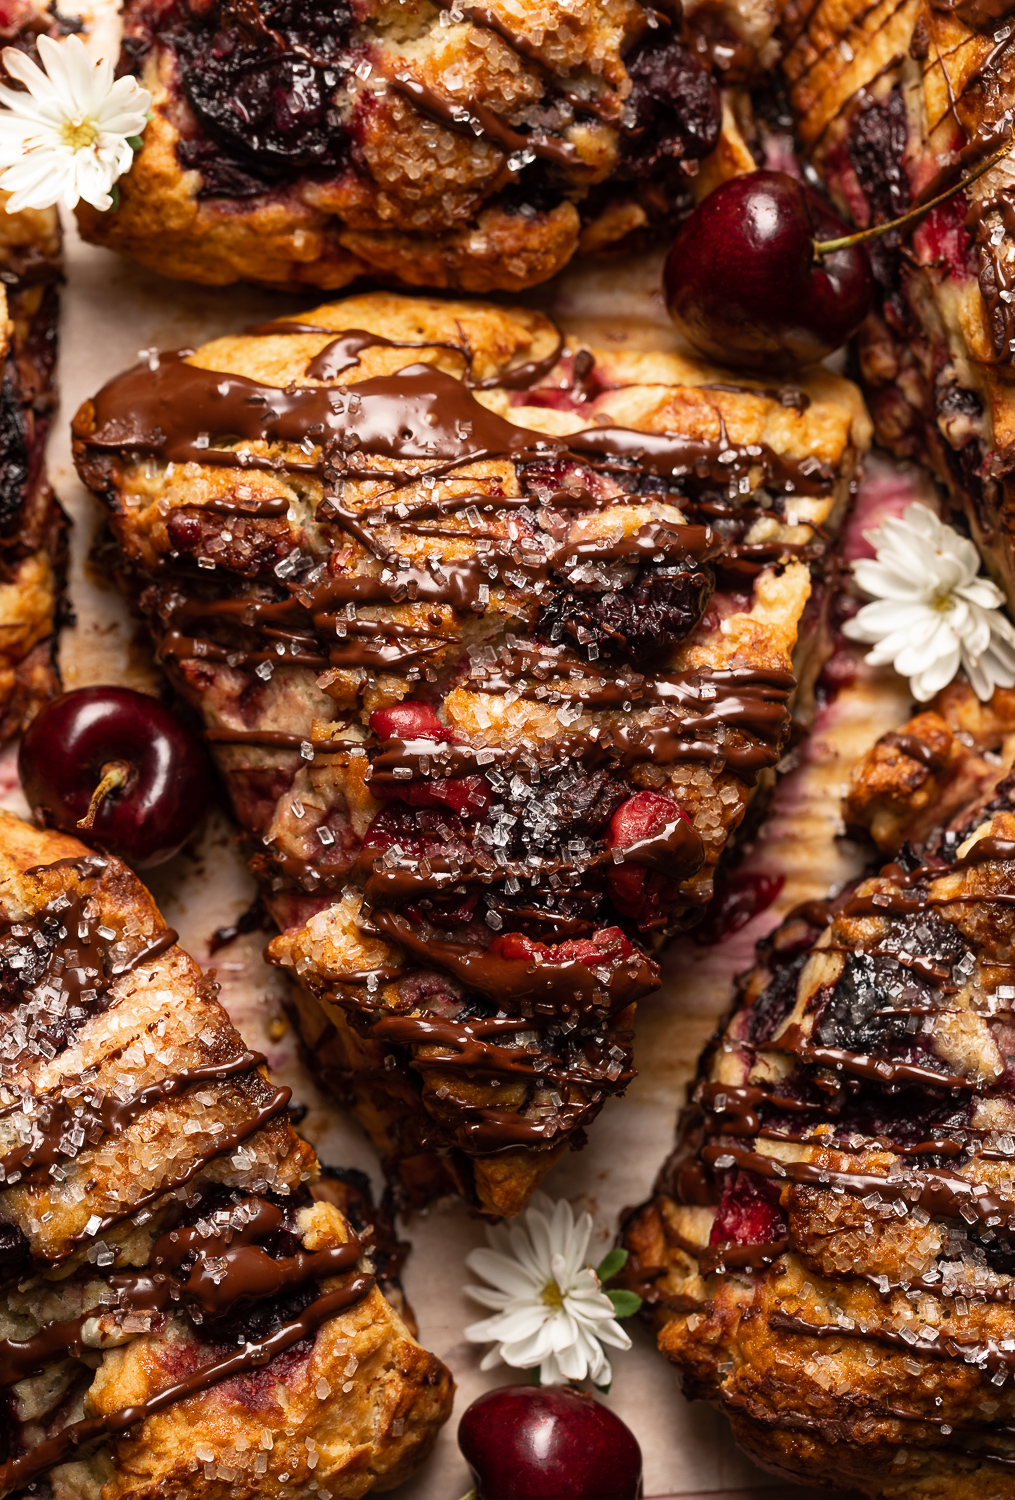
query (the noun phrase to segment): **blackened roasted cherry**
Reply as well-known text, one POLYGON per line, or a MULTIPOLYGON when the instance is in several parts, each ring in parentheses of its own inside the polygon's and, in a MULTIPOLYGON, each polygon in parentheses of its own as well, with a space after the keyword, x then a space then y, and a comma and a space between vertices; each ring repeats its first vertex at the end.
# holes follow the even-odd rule
POLYGON ((40 821, 97 845, 141 868, 159 864, 175 854, 198 825, 206 809, 210 770, 199 743, 164 706, 152 697, 120 687, 98 686, 65 693, 44 707, 27 730, 19 751, 19 772, 26 797, 40 821))
POLYGON ((698 351, 717 362, 758 371, 783 371, 820 359, 845 343, 867 315, 872 298, 872 276, 864 247, 856 245, 816 258, 814 244, 850 234, 848 228, 815 192, 785 173, 759 170, 727 181, 701 202, 678 232, 664 268, 664 290, 671 319, 698 351))
POLYGON ((519 1385, 498 1388, 477 1399, 462 1416, 458 1432, 458 1443, 474 1476, 478 1500, 638 1500, 642 1493, 642 1457, 638 1443, 628 1427, 614 1413, 593 1398, 567 1387, 519 1385))

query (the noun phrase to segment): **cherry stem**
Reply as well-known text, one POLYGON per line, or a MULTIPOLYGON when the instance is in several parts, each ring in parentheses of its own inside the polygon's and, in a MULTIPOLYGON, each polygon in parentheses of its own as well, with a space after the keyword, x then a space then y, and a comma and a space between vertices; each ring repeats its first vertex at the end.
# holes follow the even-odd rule
POLYGON ((477 1500, 477 1492, 475 1488, 471 1488, 469 1492, 460 1499, 462 1500, 477 1500))
POLYGON ((948 201, 983 175, 1009 152, 1015 142, 1015 131, 999 148, 974 170, 951 187, 927 202, 919 205, 897 218, 833 240, 814 242, 815 259, 819 259, 836 251, 850 248, 865 241, 880 237, 888 232, 902 228, 919 219, 936 207, 948 201))
POLYGON ((130 774, 130 764, 121 760, 113 760, 103 765, 101 779, 92 794, 86 815, 76 823, 77 828, 90 831, 103 802, 108 794, 124 785, 130 774))

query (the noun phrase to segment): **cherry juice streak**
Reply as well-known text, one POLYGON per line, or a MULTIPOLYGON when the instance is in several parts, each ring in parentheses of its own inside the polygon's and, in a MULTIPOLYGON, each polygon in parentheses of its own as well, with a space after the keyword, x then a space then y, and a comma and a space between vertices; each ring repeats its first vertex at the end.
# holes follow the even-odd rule
MULTIPOLYGON (((162 657, 253 670, 285 664, 314 671, 353 669, 420 679, 460 643, 464 623, 486 613, 495 587, 526 608, 561 597, 585 575, 599 580, 580 607, 593 610, 612 577, 678 578, 702 602, 712 590, 712 567, 732 551, 707 521, 651 521, 633 535, 612 533, 574 544, 477 532, 477 519, 542 506, 567 522, 574 512, 665 498, 685 510, 687 494, 746 493, 762 483, 774 495, 828 494, 832 477, 816 460, 788 461, 765 444, 733 445, 723 429, 715 442, 604 425, 558 439, 514 424, 476 401, 468 341, 399 341, 365 331, 281 320, 250 331, 264 337, 328 335, 304 369, 307 381, 333 382, 355 369, 367 347, 450 351, 462 358, 462 379, 424 362, 345 386, 292 384, 283 389, 165 355, 110 381, 75 425, 80 454, 114 474, 141 458, 313 476, 324 489, 317 513, 364 550, 362 562, 305 570, 266 597, 214 586, 179 591, 160 620, 162 657), (466 465, 509 461, 522 495, 504 497, 467 478, 465 494, 401 501, 400 486, 422 479, 452 481, 466 465), (392 552, 382 527, 441 537, 475 537, 471 556, 407 559, 392 552), (342 491, 347 478, 377 480, 385 488, 351 508, 342 491), (464 513, 470 527, 449 532, 425 523, 464 513), (390 618, 393 606, 415 604, 412 622, 390 618), (546 471, 566 476, 546 485, 546 471)), ((558 1131, 576 1127, 605 1092, 631 1078, 629 1037, 613 1029, 601 1055, 585 1043, 658 982, 658 969, 640 945, 552 910, 555 887, 603 890, 617 861, 687 880, 705 859, 700 833, 681 816, 623 850, 559 840, 560 847, 492 860, 480 843, 415 854, 369 846, 352 859, 267 855, 277 879, 320 893, 362 884, 371 928, 407 954, 406 974, 436 970, 506 1016, 466 1021, 381 1014, 367 976, 343 976, 331 996, 367 1035, 410 1049, 411 1067, 439 1066, 444 1072, 511 1083, 523 1076, 557 1089, 555 1109, 534 1114, 461 1100, 445 1087, 444 1106, 457 1108, 462 1136, 477 1152, 552 1143, 558 1131), (530 925, 588 940, 577 948, 454 940, 420 926, 419 901, 480 899, 510 933, 515 907, 530 925), (538 1047, 514 1039, 517 1031, 540 1036, 538 1047)), ((633 765, 688 762, 730 771, 747 783, 778 760, 788 725, 789 672, 739 667, 676 672, 650 666, 651 650, 632 647, 606 611, 602 619, 603 648, 593 655, 582 616, 565 615, 536 642, 507 643, 469 673, 468 690, 603 712, 653 708, 659 723, 606 723, 541 744, 478 746, 449 739, 310 740, 265 726, 212 727, 212 742, 349 759, 366 754, 369 785, 388 800, 427 796, 451 779, 558 774, 568 764, 623 785, 633 765)), ((520 389, 548 376, 562 353, 560 337, 546 354, 478 384, 520 389)), ((742 565, 755 572, 767 558, 744 554, 742 565)))

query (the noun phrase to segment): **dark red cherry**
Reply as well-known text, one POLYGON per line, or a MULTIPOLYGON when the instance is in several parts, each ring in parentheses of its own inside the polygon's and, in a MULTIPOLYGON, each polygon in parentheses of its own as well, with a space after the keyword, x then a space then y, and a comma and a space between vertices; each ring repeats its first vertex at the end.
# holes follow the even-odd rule
POLYGON ((31 723, 20 744, 19 769, 23 790, 34 812, 43 822, 116 854, 139 868, 155 866, 175 854, 201 821, 207 804, 210 767, 198 742, 159 701, 147 695, 111 685, 66 692, 45 706, 31 723))
POLYGON ((440 721, 433 706, 428 703, 408 700, 371 712, 369 719, 370 727, 379 738, 399 738, 406 740, 417 738, 444 740, 450 739, 450 731, 440 721))
POLYGON ((867 315, 872 298, 872 275, 864 246, 852 246, 816 259, 813 244, 850 234, 849 229, 815 192, 785 173, 759 170, 727 181, 701 202, 679 230, 664 267, 666 304, 673 322, 699 352, 720 363, 762 372, 781 372, 820 359, 845 343, 867 315))
POLYGON ((606 883, 613 904, 623 915, 636 919, 642 929, 658 925, 666 905, 677 897, 680 883, 698 870, 703 862, 702 841, 684 809, 660 793, 642 790, 623 802, 612 817, 607 836, 607 847, 615 852, 628 851, 622 859, 607 868, 606 883))
POLYGON ((638 1500, 642 1493, 642 1457, 638 1443, 628 1427, 606 1407, 589 1396, 563 1386, 518 1385, 498 1388, 478 1398, 466 1411, 459 1425, 458 1442, 474 1477, 478 1500, 638 1500))

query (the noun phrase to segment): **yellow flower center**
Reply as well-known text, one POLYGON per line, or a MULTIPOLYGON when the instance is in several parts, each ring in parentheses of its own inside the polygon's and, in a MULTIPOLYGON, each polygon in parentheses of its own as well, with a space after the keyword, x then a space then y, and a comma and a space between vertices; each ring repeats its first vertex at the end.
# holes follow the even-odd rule
POLYGON ((564 1298, 558 1283, 554 1280, 549 1280, 542 1290, 542 1299, 544 1303, 555 1311, 562 1309, 564 1302, 564 1298))
POLYGON ((87 148, 93 144, 98 134, 98 130, 93 122, 87 119, 67 120, 61 128, 62 141, 76 151, 87 148))

